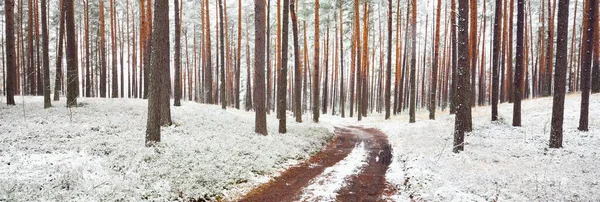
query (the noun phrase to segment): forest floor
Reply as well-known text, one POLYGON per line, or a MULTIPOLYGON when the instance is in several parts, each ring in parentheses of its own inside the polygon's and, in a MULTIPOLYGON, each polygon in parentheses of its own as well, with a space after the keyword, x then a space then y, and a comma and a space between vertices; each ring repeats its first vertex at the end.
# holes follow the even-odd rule
POLYGON ((386 186, 385 174, 391 161, 391 148, 388 143, 386 135, 377 130, 358 127, 335 128, 336 137, 323 150, 304 162, 291 168, 269 182, 257 188, 240 200, 256 202, 271 201, 373 201, 380 200, 386 186))
POLYGON ((54 108, 43 109, 43 97, 16 97, 18 106, 0 105, 0 201, 138 201, 142 200, 155 201, 179 200, 183 199, 230 200, 267 181, 281 172, 320 151, 333 136, 333 131, 313 123, 288 123, 288 134, 277 134, 277 123, 274 112, 268 116, 268 128, 271 133, 267 136, 258 135, 254 132, 254 113, 231 109, 223 110, 218 106, 184 102, 181 107, 171 107, 174 125, 162 129, 162 142, 156 147, 147 149, 144 145, 147 108, 147 101, 139 99, 116 99, 82 98, 78 99, 80 106, 71 110, 65 109, 65 101, 53 102, 54 108))
POLYGON ((0 106, 0 201, 97 201, 114 200, 137 201, 142 200, 157 201, 191 199, 225 200, 260 199, 315 201, 357 201, 361 200, 410 201, 600 201, 600 172, 596 171, 600 162, 600 95, 592 95, 590 103, 590 132, 577 131, 579 116, 580 94, 569 94, 566 100, 565 108, 564 141, 562 149, 548 149, 552 102, 552 97, 523 101, 523 127, 512 127, 512 103, 501 104, 499 108, 500 121, 490 122, 490 106, 473 108, 473 131, 467 135, 465 151, 458 154, 452 153, 454 116, 445 111, 439 111, 435 120, 428 120, 428 111, 422 110, 417 111, 417 122, 409 125, 405 111, 386 121, 381 113, 371 113, 360 122, 353 118, 328 115, 322 115, 320 124, 312 123, 307 113, 304 117, 305 123, 288 122, 289 133, 284 135, 276 134, 277 124, 275 112, 268 116, 269 136, 261 136, 254 133, 254 113, 231 109, 224 111, 216 106, 184 102, 182 107, 172 107, 174 125, 163 129, 163 142, 158 146, 150 149, 143 146, 146 120, 147 101, 142 100, 120 99, 80 99, 80 106, 68 111, 64 106, 64 101, 54 103, 55 107, 44 111, 42 97, 18 97, 18 106, 0 106))

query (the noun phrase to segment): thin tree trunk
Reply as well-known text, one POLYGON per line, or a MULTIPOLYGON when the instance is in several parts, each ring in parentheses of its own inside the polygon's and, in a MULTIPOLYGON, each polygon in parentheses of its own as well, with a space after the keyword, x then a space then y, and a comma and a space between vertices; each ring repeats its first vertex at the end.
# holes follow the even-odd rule
POLYGON ((431 87, 430 94, 429 117, 431 120, 435 120, 436 102, 437 85, 436 83, 438 79, 438 73, 439 45, 439 37, 441 9, 441 0, 438 0, 437 3, 436 21, 434 37, 434 45, 432 70, 431 87))
POLYGON ((48 108, 51 107, 51 96, 50 98, 51 92, 50 80, 49 59, 49 37, 48 33, 47 10, 47 5, 46 0, 41 0, 41 12, 42 18, 41 16, 42 26, 42 42, 43 72, 44 77, 43 81, 44 85, 44 108, 48 108))
POLYGON ((174 64, 175 68, 174 83, 174 106, 181 106, 181 97, 182 93, 181 78, 181 25, 179 5, 179 0, 174 0, 175 10, 174 8, 175 14, 174 12, 175 22, 175 47, 174 64))
POLYGON ((317 123, 319 122, 319 95, 319 71, 320 73, 319 65, 320 61, 319 56, 319 36, 320 38, 319 31, 319 0, 316 0, 315 5, 315 35, 314 42, 315 40, 314 49, 313 73, 312 78, 312 105, 313 117, 313 121, 317 123))
POLYGON ((409 114, 410 118, 409 123, 415 123, 416 107, 416 56, 416 43, 417 15, 416 17, 417 9, 417 0, 412 0, 412 7, 411 5, 412 13, 412 28, 411 33, 412 49, 410 65, 410 88, 411 86, 410 93, 410 107, 409 114))

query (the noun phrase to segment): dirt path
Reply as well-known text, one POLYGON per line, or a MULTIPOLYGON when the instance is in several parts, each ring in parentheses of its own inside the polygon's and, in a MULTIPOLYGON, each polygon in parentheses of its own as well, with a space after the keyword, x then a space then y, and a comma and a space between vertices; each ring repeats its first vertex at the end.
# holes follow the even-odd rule
POLYGON ((283 172, 280 176, 267 183, 260 186, 252 191, 239 201, 259 201, 263 202, 276 201, 297 201, 301 200, 310 201, 379 201, 386 185, 385 174, 391 161, 391 148, 388 143, 386 135, 375 129, 368 129, 357 127, 349 127, 347 128, 335 128, 336 137, 323 150, 304 162, 283 172), (365 165, 355 168, 357 173, 343 178, 343 184, 339 185, 337 181, 333 182, 327 182, 330 176, 320 176, 326 171, 335 173, 336 169, 344 168, 344 166, 335 166, 339 163, 350 161, 346 158, 357 158, 355 155, 349 156, 350 153, 359 149, 365 149, 364 155, 358 155, 358 159, 362 157, 365 165), (320 179, 316 186, 332 187, 333 186, 337 193, 322 193, 330 196, 324 198, 319 196, 317 197, 306 196, 314 193, 310 192, 306 193, 305 188, 309 185, 316 183, 316 178, 320 179), (338 185, 330 185, 327 183, 337 183, 338 185), (362 147, 358 148, 359 143, 362 147))

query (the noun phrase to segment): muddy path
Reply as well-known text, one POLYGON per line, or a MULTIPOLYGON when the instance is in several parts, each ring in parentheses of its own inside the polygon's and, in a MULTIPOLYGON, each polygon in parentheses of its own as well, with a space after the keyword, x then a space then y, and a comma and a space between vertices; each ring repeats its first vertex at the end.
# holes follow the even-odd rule
POLYGON ((285 171, 279 176, 253 190, 239 201, 258 201, 262 202, 277 201, 380 201, 386 185, 385 174, 392 158, 392 152, 385 134, 375 129, 356 127, 335 128, 335 137, 323 150, 300 164, 285 171), (309 185, 325 188, 322 190, 334 190, 333 193, 316 193, 305 190, 309 185), (336 174, 336 170, 340 173, 348 173, 347 169, 351 169, 351 175, 336 174), (360 165, 354 168, 344 163, 360 165), (333 179, 342 177, 343 182, 333 179))

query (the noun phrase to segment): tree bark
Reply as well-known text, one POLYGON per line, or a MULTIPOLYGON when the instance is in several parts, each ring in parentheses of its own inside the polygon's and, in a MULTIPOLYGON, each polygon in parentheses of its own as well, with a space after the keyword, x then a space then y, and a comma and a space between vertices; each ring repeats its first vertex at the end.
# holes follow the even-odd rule
POLYGON ((74 8, 74 4, 73 0, 65 0, 64 4, 65 8, 65 12, 67 43, 67 103, 67 107, 77 107, 77 98, 79 89, 78 72, 78 65, 77 48, 75 30, 75 25, 74 8))
POLYGON ((174 0, 175 10, 174 8, 175 14, 174 13, 175 21, 175 47, 174 64, 175 68, 174 83, 174 106, 181 106, 181 97, 182 93, 181 78, 181 28, 179 4, 179 0, 174 0))
POLYGON ((5 25, 6 47, 6 66, 7 72, 6 79, 6 95, 7 105, 16 105, 14 98, 15 93, 17 88, 18 88, 16 79, 18 76, 16 73, 17 68, 16 64, 15 49, 15 44, 14 21, 14 0, 4 0, 5 16, 6 21, 5 25))
MULTIPOLYGON (((555 79, 553 103, 551 132, 549 144, 549 148, 562 148, 563 129, 564 107, 566 88, 567 55, 568 47, 567 49, 568 31, 569 9, 569 0, 559 0, 558 16, 557 39, 557 50, 555 79)), ((519 6, 522 6, 524 0, 519 0, 519 6)), ((520 11, 523 8, 519 8, 520 11)))
POLYGON ((388 20, 387 24, 388 28, 387 57, 386 71, 385 86, 385 120, 390 119, 391 109, 391 84, 392 86, 391 79, 391 75, 392 69, 391 71, 392 61, 392 35, 393 29, 392 31, 393 11, 392 0, 388 0, 388 20))
POLYGON ((500 64, 499 59, 501 42, 500 40, 501 34, 501 30, 502 12, 502 0, 496 0, 496 5, 494 25, 493 53, 492 70, 492 101, 491 99, 492 107, 492 114, 491 121, 498 121, 498 110, 499 88, 499 66, 500 64))
POLYGON ((263 135, 267 135, 267 124, 265 107, 265 80, 264 76, 265 68, 265 31, 266 27, 265 4, 265 0, 254 0, 255 6, 255 57, 254 88, 255 118, 255 132, 263 135))
POLYGON ((319 93, 319 71, 320 73, 319 64, 320 63, 319 56, 319 36, 320 38, 319 31, 319 0, 316 0, 315 5, 315 23, 314 54, 313 69, 312 88, 311 93, 312 91, 312 105, 313 117, 313 121, 317 123, 319 122, 319 102, 320 98, 319 93))
POLYGON ((469 100, 471 95, 470 92, 470 67, 468 57, 468 49, 469 51, 468 42, 469 37, 468 34, 468 22, 469 4, 468 0, 458 0, 458 41, 457 39, 458 46, 458 57, 457 76, 456 74, 457 82, 456 100, 457 102, 457 112, 455 120, 454 145, 453 152, 457 153, 464 150, 464 138, 465 134, 469 129, 468 119, 470 118, 471 108, 469 100))
POLYGON ((512 125, 516 127, 521 127, 521 110, 522 88, 522 73, 523 75, 524 53, 524 0, 518 0, 517 4, 517 34, 516 57, 516 61, 514 78, 513 95, 514 100, 513 109, 513 121, 512 125))
POLYGON ((408 122, 413 123, 415 122, 416 108, 416 56, 417 58, 416 51, 416 35, 417 23, 417 19, 416 12, 417 14, 416 0, 412 0, 412 7, 411 5, 412 13, 412 28, 411 32, 412 52, 410 64, 410 88, 411 86, 410 93, 410 105, 409 114, 410 118, 408 122))
POLYGON ((584 43, 583 43, 582 47, 581 76, 581 91, 582 95, 581 104, 580 118, 578 130, 582 131, 588 131, 589 119, 589 105, 591 81, 591 68, 594 37, 594 28, 593 23, 596 23, 594 15, 593 16, 594 11, 598 9, 596 6, 596 0, 585 0, 584 13, 586 10, 588 15, 584 14, 583 31, 583 35, 582 39, 584 43))
POLYGON ((437 1, 436 21, 434 37, 434 47, 433 56, 432 73, 430 90, 430 94, 429 117, 431 120, 435 120, 436 103, 437 85, 438 76, 439 44, 439 32, 440 28, 441 4, 441 0, 437 1))
POLYGON ((283 14, 281 38, 281 65, 281 72, 279 76, 279 82, 278 101, 279 125, 279 133, 285 134, 287 130, 286 122, 287 96, 287 87, 288 79, 287 81, 288 72, 287 68, 288 54, 288 44, 289 10, 290 9, 289 4, 290 4, 289 0, 283 0, 283 14))
POLYGON ((51 95, 50 77, 49 64, 49 37, 48 32, 47 9, 47 4, 46 0, 41 0, 41 12, 42 18, 41 16, 42 26, 42 51, 43 65, 42 63, 43 68, 44 98, 44 108, 48 108, 51 107, 51 99, 50 95, 51 95))

